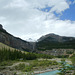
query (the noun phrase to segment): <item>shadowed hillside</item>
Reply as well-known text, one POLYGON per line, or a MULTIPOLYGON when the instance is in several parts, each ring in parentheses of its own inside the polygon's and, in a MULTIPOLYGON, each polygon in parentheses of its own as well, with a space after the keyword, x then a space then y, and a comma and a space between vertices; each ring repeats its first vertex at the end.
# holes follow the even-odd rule
POLYGON ((42 36, 38 41, 36 44, 37 50, 45 50, 58 49, 75 49, 75 37, 71 37, 61 36, 54 34, 47 34, 49 35, 42 36))

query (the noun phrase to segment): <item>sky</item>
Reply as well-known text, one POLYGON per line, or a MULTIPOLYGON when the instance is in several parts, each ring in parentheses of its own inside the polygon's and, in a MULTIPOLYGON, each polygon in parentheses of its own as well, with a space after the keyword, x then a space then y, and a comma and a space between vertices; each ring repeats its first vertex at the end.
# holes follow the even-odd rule
POLYGON ((10 33, 15 36, 20 38, 24 40, 31 40, 32 37, 33 41, 36 40, 42 36, 50 33, 54 33, 62 36, 71 36, 75 37, 75 0, 0 0, 0 24, 2 24, 4 28, 5 29, 10 33))

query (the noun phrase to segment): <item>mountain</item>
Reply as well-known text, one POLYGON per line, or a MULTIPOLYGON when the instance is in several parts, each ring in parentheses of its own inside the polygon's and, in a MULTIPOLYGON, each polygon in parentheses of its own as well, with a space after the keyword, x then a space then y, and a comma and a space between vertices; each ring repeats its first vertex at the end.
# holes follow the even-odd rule
POLYGON ((28 42, 19 38, 15 37, 9 33, 4 29, 3 28, 3 27, 0 23, 0 42, 9 46, 17 49, 31 52, 33 48, 31 44, 28 42))
POLYGON ((36 42, 36 40, 31 39, 33 38, 30 38, 26 39, 26 41, 31 42, 36 42))
MULTIPOLYGON (((69 37, 57 35, 52 33, 53 34, 48 34, 43 36, 36 41, 38 42, 30 42, 32 41, 28 42, 17 37, 15 37, 9 33, 4 29, 3 28, 3 27, 0 23, 0 42, 13 48, 14 48, 25 51, 31 52, 35 52, 39 50, 39 51, 42 50, 42 51, 56 49, 75 49, 75 37, 69 37)), ((33 39, 28 39, 31 40, 33 39)))
POLYGON ((53 34, 48 34, 44 36, 43 35, 40 39, 39 37, 37 44, 36 42, 36 46, 37 50, 45 50, 58 49, 62 48, 65 49, 75 49, 75 37, 71 37, 61 36, 51 33, 53 34))

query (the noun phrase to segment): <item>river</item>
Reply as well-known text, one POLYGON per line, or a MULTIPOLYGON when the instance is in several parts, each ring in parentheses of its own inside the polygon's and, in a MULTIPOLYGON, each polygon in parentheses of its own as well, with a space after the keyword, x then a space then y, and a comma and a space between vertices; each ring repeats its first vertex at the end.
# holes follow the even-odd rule
MULTIPOLYGON (((57 73, 61 72, 57 70, 55 70, 53 71, 48 72, 37 74, 34 75, 57 75, 57 73)), ((73 66, 68 64, 65 66, 71 66, 69 67, 73 68, 73 66)))
POLYGON ((45 72, 46 73, 35 74, 36 75, 58 75, 56 74, 60 71, 56 70, 55 71, 45 72))

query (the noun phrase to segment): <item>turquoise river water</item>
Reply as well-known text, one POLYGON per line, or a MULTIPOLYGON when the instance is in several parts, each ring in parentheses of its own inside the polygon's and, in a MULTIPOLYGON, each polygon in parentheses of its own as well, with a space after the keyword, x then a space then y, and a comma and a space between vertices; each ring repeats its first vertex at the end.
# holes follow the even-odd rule
POLYGON ((35 74, 38 75, 58 75, 56 74, 60 71, 56 70, 55 71, 45 72, 46 73, 35 74))

